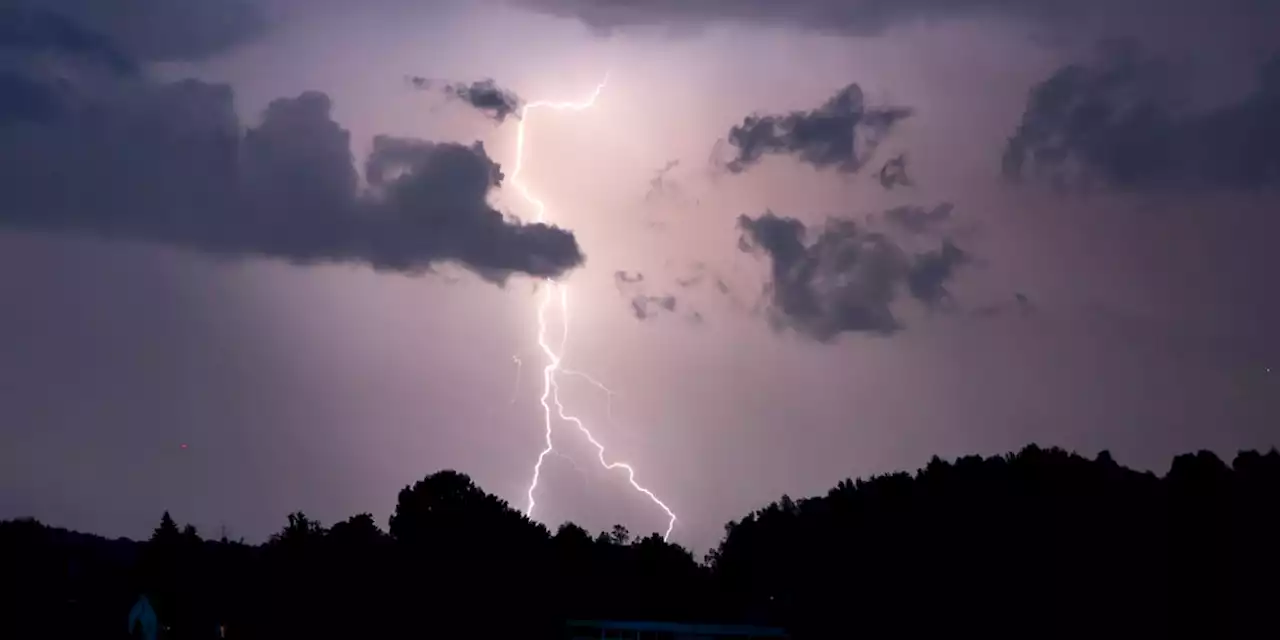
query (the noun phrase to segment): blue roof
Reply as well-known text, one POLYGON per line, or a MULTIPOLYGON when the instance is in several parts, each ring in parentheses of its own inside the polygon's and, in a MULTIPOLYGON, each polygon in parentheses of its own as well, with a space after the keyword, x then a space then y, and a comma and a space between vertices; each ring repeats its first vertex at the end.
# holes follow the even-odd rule
POLYGON ((572 620, 567 623, 572 627, 590 627, 595 629, 658 632, 693 635, 718 636, 788 637, 785 630, 780 628, 746 625, 689 624, 665 622, 639 621, 572 620))

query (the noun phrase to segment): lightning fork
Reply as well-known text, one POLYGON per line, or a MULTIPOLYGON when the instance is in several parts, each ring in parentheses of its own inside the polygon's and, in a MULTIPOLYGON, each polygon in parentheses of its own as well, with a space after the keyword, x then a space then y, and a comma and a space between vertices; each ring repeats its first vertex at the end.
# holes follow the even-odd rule
POLYGON ((613 408, 613 398, 619 394, 592 376, 584 372, 561 367, 558 372, 566 375, 579 377, 585 380, 590 384, 606 394, 606 410, 607 420, 611 426, 615 423, 613 408))
MULTIPOLYGON (((668 515, 668 525, 663 537, 665 541, 669 537, 677 519, 673 511, 654 494, 636 482, 634 468, 625 462, 607 462, 604 445, 598 442, 582 420, 567 413, 559 394, 556 372, 566 372, 561 367, 562 355, 569 336, 569 310, 567 285, 560 284, 548 278, 537 310, 538 344, 548 362, 543 371, 543 392, 539 400, 544 410, 544 447, 537 458, 527 492, 528 504, 525 515, 532 517, 536 502, 534 495, 539 483, 543 463, 546 457, 554 452, 552 437, 553 414, 552 403, 556 407, 555 416, 564 421, 573 423, 596 449, 599 462, 607 470, 623 469, 627 474, 631 487, 646 496, 668 515), (552 348, 547 339, 547 309, 558 296, 562 319, 562 334, 559 352, 552 348)), ((516 156, 510 181, 522 197, 535 208, 537 222, 546 222, 546 207, 544 202, 534 196, 520 179, 524 167, 525 151, 525 130, 530 110, 543 108, 559 111, 581 111, 592 107, 608 81, 607 74, 587 100, 580 102, 562 102, 540 101, 528 103, 521 108, 517 125, 516 156)), ((591 377, 579 372, 573 372, 606 389, 591 377)))

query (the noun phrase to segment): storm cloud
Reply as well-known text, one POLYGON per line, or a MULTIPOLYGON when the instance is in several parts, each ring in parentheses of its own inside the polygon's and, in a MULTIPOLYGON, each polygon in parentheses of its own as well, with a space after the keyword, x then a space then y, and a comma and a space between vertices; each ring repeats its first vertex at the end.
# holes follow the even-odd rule
MULTIPOLYGON (((51 76, 45 68, 11 56, 0 83, 6 90, 0 104, 0 228, 101 236, 159 243, 226 256, 262 256, 298 262, 359 262, 381 269, 421 271, 444 262, 459 264, 494 282, 503 282, 512 272, 552 278, 584 262, 573 234, 553 226, 514 222, 487 204, 489 193, 501 185, 502 172, 482 146, 377 137, 365 166, 367 187, 363 187, 351 153, 350 134, 331 118, 331 99, 318 91, 272 101, 256 126, 243 128, 235 112, 231 87, 193 80, 165 83, 144 76, 51 76)), ((77 31, 42 28, 23 31, 25 50, 54 50, 67 54, 69 65, 112 59, 122 48, 80 26, 77 31)))
POLYGON ((970 314, 977 317, 989 318, 1014 313, 1024 318, 1033 315, 1038 309, 1025 293, 1014 293, 1011 300, 997 302, 979 306, 970 310, 970 314))
POLYGON ((929 233, 953 220, 954 204, 944 202, 932 208, 927 208, 916 205, 905 205, 892 208, 885 211, 882 215, 888 223, 910 233, 917 234, 929 233))
POLYGON ((878 174, 878 180, 882 187, 887 190, 891 190, 897 187, 910 187, 915 185, 907 173, 907 162, 905 154, 899 154, 899 155, 886 161, 882 166, 878 174))
POLYGON ((677 301, 673 295, 667 294, 665 295, 638 295, 633 297, 631 303, 632 312, 637 319, 644 320, 652 317, 661 311, 672 312, 676 311, 677 301))
POLYGON ((138 67, 136 61, 105 36, 83 27, 68 17, 44 7, 15 3, 0 7, 0 52, 7 56, 27 57, 51 54, 77 56, 93 62, 100 62, 113 71, 124 74, 136 72, 138 67))
MULTIPOLYGON (((636 319, 643 320, 650 319, 663 312, 672 313, 676 311, 678 303, 677 298, 669 293, 658 295, 653 295, 646 292, 646 279, 643 273, 619 270, 614 273, 615 286, 624 297, 628 298, 632 314, 636 319)), ((702 317, 695 311, 690 311, 690 317, 697 315, 699 322, 702 317)))
POLYGON ((1003 158, 1003 175, 1012 180, 1045 180, 1062 187, 1081 188, 1099 186, 1129 190, 1164 188, 1255 188, 1280 184, 1280 55, 1274 56, 1259 69, 1256 88, 1237 102, 1195 110, 1177 90, 1188 83, 1173 64, 1147 56, 1133 44, 1112 43, 1102 47, 1094 61, 1064 66, 1032 89, 1020 125, 1008 141, 1003 158))
POLYGON ((684 29, 728 23, 789 27, 826 34, 862 36, 877 36, 892 28, 928 21, 994 18, 1018 21, 1045 32, 1066 33, 1120 26, 1136 32, 1158 33, 1175 28, 1194 30, 1213 20, 1229 19, 1239 24, 1274 25, 1280 6, 1260 0, 1080 0, 1073 2, 1048 0, 702 0, 695 2, 687 0, 507 0, 519 6, 557 16, 573 18, 602 33, 627 26, 675 26, 684 29))
POLYGON ((616 285, 622 290, 632 285, 642 283, 645 279, 643 274, 639 272, 630 272, 622 270, 617 270, 614 275, 616 285))
POLYGON ((138 63, 195 60, 205 58, 248 42, 265 33, 272 24, 252 0, 221 0, 214 2, 195 0, 130 0, 127 10, 113 3, 90 0, 6 0, 0 8, 0 50, 21 48, 30 51, 80 52, 111 60, 114 64, 132 67, 138 63))
POLYGON ((946 285, 955 275, 956 269, 967 261, 969 255, 947 239, 935 250, 912 254, 886 234, 849 219, 830 218, 810 241, 810 230, 799 220, 767 212, 758 216, 739 216, 740 250, 766 256, 770 262, 770 277, 764 288, 772 323, 777 328, 788 328, 820 342, 828 342, 845 333, 892 334, 905 328, 892 307, 901 292, 929 309, 951 299, 946 285))
POLYGON ((731 173, 741 173, 757 163, 766 155, 789 155, 801 162, 819 169, 835 168, 843 173, 854 173, 861 169, 870 158, 879 144, 897 124, 913 114, 910 108, 894 106, 872 107, 866 105, 863 92, 857 84, 850 84, 839 91, 822 105, 812 111, 795 111, 785 114, 754 114, 745 118, 742 123, 731 128, 726 141, 735 149, 735 156, 724 165, 731 173))
POLYGON ((912 297, 930 307, 934 307, 951 301, 951 295, 945 285, 953 276, 957 268, 966 263, 969 258, 968 254, 949 240, 944 240, 940 248, 922 253, 917 255, 907 275, 907 287, 912 297))
POLYGON ((441 88, 449 97, 466 103, 497 122, 502 123, 507 117, 518 114, 523 102, 519 96, 512 91, 499 86, 491 79, 485 79, 469 83, 448 83, 441 88))

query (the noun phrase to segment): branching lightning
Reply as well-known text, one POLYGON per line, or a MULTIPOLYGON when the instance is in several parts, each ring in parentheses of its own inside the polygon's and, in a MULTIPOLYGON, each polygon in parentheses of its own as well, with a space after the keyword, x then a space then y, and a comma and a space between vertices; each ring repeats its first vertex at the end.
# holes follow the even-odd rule
MULTIPOLYGON (((669 521, 663 540, 669 537, 677 519, 673 511, 653 493, 636 482, 634 468, 625 462, 607 462, 604 446, 598 441, 580 418, 567 413, 559 395, 557 373, 568 373, 583 377, 609 394, 611 402, 614 393, 590 375, 575 371, 568 371, 560 366, 569 335, 570 318, 567 285, 547 279, 537 311, 537 338, 539 346, 547 361, 543 371, 543 387, 540 402, 544 410, 544 446, 535 463, 527 492, 528 504, 525 514, 531 518, 536 504, 534 495, 539 483, 543 463, 548 455, 555 453, 552 437, 553 422, 556 417, 565 422, 572 423, 596 450, 599 462, 607 470, 623 469, 632 488, 646 496, 667 514, 669 521), (547 338, 547 311, 558 298, 561 315, 562 334, 558 350, 553 348, 547 338)), ((580 111, 592 107, 607 83, 607 75, 586 101, 578 102, 558 102, 540 101, 528 103, 521 108, 517 125, 516 156, 510 182, 525 200, 535 208, 537 222, 546 222, 546 205, 531 193, 528 188, 520 179, 525 159, 525 129, 530 111, 542 108, 560 111, 580 111)))
POLYGON ((566 375, 579 377, 583 379, 606 394, 607 401, 606 406, 606 413, 607 421, 612 427, 614 423, 613 406, 613 398, 619 394, 595 378, 586 373, 561 367, 558 372, 566 375))

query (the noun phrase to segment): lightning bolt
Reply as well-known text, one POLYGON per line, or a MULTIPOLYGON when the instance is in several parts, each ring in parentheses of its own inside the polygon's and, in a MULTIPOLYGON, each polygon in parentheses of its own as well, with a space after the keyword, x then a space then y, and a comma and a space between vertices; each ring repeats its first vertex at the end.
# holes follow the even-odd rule
MULTIPOLYGON (((570 317, 567 285, 558 283, 548 277, 537 311, 537 342, 547 362, 543 370, 543 387, 540 402, 544 410, 544 447, 537 458, 527 492, 528 504, 525 515, 532 517, 536 502, 534 495, 538 487, 543 463, 547 456, 555 453, 552 437, 553 422, 556 417, 565 422, 572 423, 596 450, 599 462, 607 470, 624 470, 632 488, 647 497, 668 516, 668 525, 664 534, 664 541, 669 537, 677 519, 675 513, 651 491, 637 483, 634 467, 624 462, 610 462, 606 459, 605 448, 594 436, 581 419, 567 413, 559 395, 557 373, 570 373, 561 367, 563 353, 568 342, 570 317), (558 300, 560 309, 562 333, 558 350, 552 347, 547 337, 548 327, 548 309, 558 300)), ((547 208, 544 202, 534 196, 520 178, 524 167, 525 153, 525 134, 529 113, 536 109, 548 109, 558 111, 581 111, 592 107, 608 81, 607 74, 587 100, 580 102, 560 102, 540 101, 527 103, 521 108, 517 125, 516 156, 510 182, 524 199, 534 207, 537 222, 545 222, 547 208)), ((613 392, 588 375, 573 370, 571 373, 585 378, 612 396, 613 392)))
POLYGON ((611 426, 616 426, 613 409, 613 400, 619 394, 598 380, 586 373, 561 367, 559 372, 567 375, 580 377, 606 394, 606 413, 607 423, 611 426))

